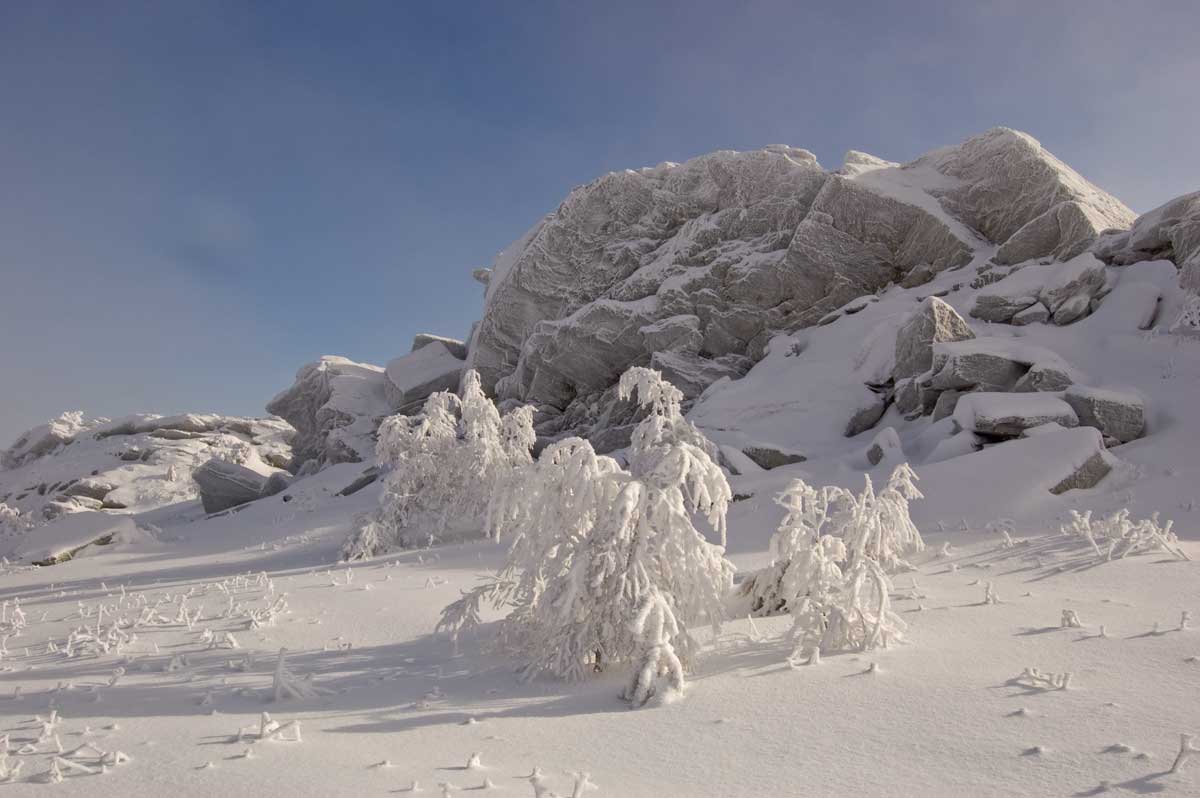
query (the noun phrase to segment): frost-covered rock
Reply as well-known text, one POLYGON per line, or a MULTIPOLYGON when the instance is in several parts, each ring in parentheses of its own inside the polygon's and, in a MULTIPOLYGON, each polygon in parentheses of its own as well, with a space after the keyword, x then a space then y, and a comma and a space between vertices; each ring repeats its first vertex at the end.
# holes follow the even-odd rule
POLYGON ((199 488, 201 500, 206 513, 215 513, 256 500, 262 496, 269 478, 263 474, 241 465, 214 458, 197 469, 192 476, 199 488))
POLYGON ((460 360, 465 360, 467 355, 467 348, 466 343, 460 340, 428 333, 418 333, 414 338, 410 351, 415 352, 430 344, 437 343, 442 345, 460 360))
POLYGON ((702 323, 698 316, 691 314, 683 314, 665 318, 639 329, 646 351, 655 352, 673 351, 689 354, 698 353, 703 343, 702 323))
POLYGON ((891 427, 887 427, 877 433, 866 453, 867 461, 873 466, 877 465, 886 459, 898 463, 905 462, 904 452, 898 435, 895 429, 891 427))
POLYGON ((318 361, 302 367, 297 373, 294 384, 274 397, 267 405, 267 410, 289 422, 297 431, 293 444, 295 464, 314 458, 322 463, 355 462, 372 457, 374 448, 373 436, 381 419, 393 411, 387 397, 388 379, 382 367, 354 362, 341 356, 324 356, 318 361))
POLYGON ((1100 233, 1112 227, 1114 219, 1081 202, 1072 200, 1061 202, 1028 222, 1015 232, 998 250, 994 258, 997 263, 1010 265, 1047 256, 1060 261, 1065 261, 1086 251, 1100 233))
POLYGON ((889 404, 889 397, 884 394, 871 394, 865 403, 853 412, 846 425, 844 433, 845 437, 854 437, 874 427, 884 415, 889 404))
MULTIPOLYGON (((671 351, 713 360, 729 355, 761 360, 772 337, 854 315, 890 284, 919 285, 971 262, 980 246, 1007 244, 1007 256, 1068 257, 1087 245, 1096 229, 1129 225, 1133 218, 1128 209, 1080 177, 1025 134, 1000 128, 901 166, 856 152, 836 174, 824 171, 809 152, 779 145, 748 153, 718 152, 681 163, 610 174, 574 190, 561 205, 499 256, 490 272, 483 316, 473 333, 467 361, 501 400, 515 399, 563 411, 554 434, 585 431, 580 423, 626 367, 650 363, 656 352, 671 351)), ((1040 301, 1036 291, 988 316, 1005 322, 1040 301)), ((921 373, 904 364, 899 379, 921 373)))
POLYGON ((71 411, 63 414, 57 418, 35 427, 20 435, 17 439, 0 457, 0 465, 9 469, 15 468, 26 462, 44 456, 60 446, 70 443, 79 432, 86 428, 81 411, 71 411))
POLYGON ((1200 191, 1176 198, 1140 216, 1128 231, 1117 231, 1103 237, 1095 244, 1094 251, 1102 260, 1118 265, 1126 265, 1142 261, 1165 259, 1173 261, 1180 270, 1180 283, 1187 290, 1200 293, 1200 191))
POLYGON ((798 452, 760 444, 743 447, 740 451, 755 464, 763 470, 770 470, 787 465, 803 462, 807 459, 804 455, 798 452))
POLYGON ((32 447, 15 468, 0 470, 0 501, 8 501, 30 519, 50 519, 85 510, 109 510, 136 513, 195 499, 199 491, 190 477, 194 469, 214 457, 262 469, 286 466, 291 459, 292 427, 280 419, 231 417, 212 414, 184 414, 169 416, 138 414, 114 420, 102 419, 85 420, 80 413, 69 434, 60 435, 54 448, 32 447))
POLYGON ((1046 306, 1038 302, 1033 305, 1013 315, 1010 322, 1015 326, 1021 326, 1038 323, 1046 323, 1050 318, 1050 312, 1046 306))
POLYGON ((457 357, 451 347, 442 340, 433 339, 418 345, 415 341, 413 351, 390 361, 386 367, 385 393, 392 408, 399 412, 408 414, 416 411, 428 396, 437 391, 457 390, 463 369, 463 361, 457 357))
POLYGON ((1065 324, 1077 320, 1088 312, 1090 301, 1101 294, 1106 285, 1105 265, 1088 251, 1064 263, 1056 262, 1025 265, 980 291, 975 298, 969 315, 990 322, 1013 323, 1017 317, 1030 311, 1040 313, 1036 308, 1041 304, 1054 318, 1056 323, 1065 324))
POLYGON ((1079 373, 1053 352, 1043 347, 1015 340, 989 337, 965 341, 935 344, 932 371, 931 384, 936 390, 959 389, 977 389, 983 391, 1002 392, 1016 389, 1057 391, 1081 380, 1079 373), (1031 373, 1035 375, 1018 388, 1020 381, 1031 373))
POLYGON ((1106 437, 1125 443, 1141 437, 1145 428, 1145 408, 1141 398, 1133 394, 1078 385, 1073 385, 1064 392, 1064 399, 1074 410, 1081 425, 1099 429, 1106 437))
MULTIPOLYGON (((928 165, 956 181, 943 188, 931 189, 949 212, 997 243, 1007 242, 1024 227, 1064 202, 1076 204, 1096 229, 1127 228, 1134 220, 1134 214, 1125 205, 1091 183, 1042 147, 1031 135, 999 126, 957 145, 938 150, 917 160, 918 165, 928 165)), ((1034 237, 1030 234, 1019 239, 1014 246, 1034 237)))
POLYGON ((133 543, 147 538, 129 515, 112 515, 99 512, 86 511, 69 514, 50 523, 27 531, 24 535, 11 541, 5 541, 4 557, 36 564, 49 565, 64 562, 78 556, 88 547, 133 543))
POLYGON ((735 355, 727 355, 714 359, 704 358, 694 354, 672 351, 655 352, 651 359, 651 368, 661 372, 664 378, 682 391, 686 399, 695 399, 711 384, 722 378, 727 377, 735 379, 745 374, 752 364, 747 357, 735 355))
POLYGON ((1027 429, 1050 423, 1056 423, 1067 428, 1079 426, 1079 420, 1071 405, 1056 395, 1048 393, 1004 393, 980 392, 965 394, 959 398, 953 413, 954 420, 963 429, 991 437, 1018 437, 1027 429))
POLYGON ((975 335, 959 314, 949 305, 939 298, 930 296, 921 305, 901 328, 896 337, 893 375, 896 380, 919 375, 929 370, 933 363, 933 344, 973 339, 975 335))

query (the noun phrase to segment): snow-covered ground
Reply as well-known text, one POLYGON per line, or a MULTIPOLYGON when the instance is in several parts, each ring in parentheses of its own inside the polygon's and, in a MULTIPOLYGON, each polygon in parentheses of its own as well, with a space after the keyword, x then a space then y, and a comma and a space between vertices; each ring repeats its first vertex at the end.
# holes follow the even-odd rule
MULTIPOLYGON (((347 567, 334 562, 353 512, 373 505, 373 489, 334 501, 330 495, 354 470, 344 465, 321 473, 291 502, 267 498, 238 513, 175 527, 163 518, 162 529, 182 537, 34 570, 11 568, 1 579, 10 614, 18 596, 29 625, 8 646, 0 681, 0 732, 9 734, 9 766, 23 761, 22 778, 47 772, 59 742, 68 753, 85 743, 130 757, 101 780, 68 769, 57 792, 95 795, 393 793, 415 782, 432 794, 443 781, 465 791, 489 780, 504 794, 533 795, 523 776, 540 766, 558 793, 571 795, 571 771, 587 771, 603 796, 881 795, 1097 795, 1107 781, 1115 792, 1195 794, 1200 766, 1168 776, 1181 734, 1200 725, 1195 683, 1200 674, 1200 629, 1177 631, 1182 609, 1200 610, 1200 546, 1189 542, 1192 563, 1153 554, 1097 564, 1086 542, 1018 532, 1016 547, 1001 548, 1001 535, 977 527, 930 532, 917 572, 896 577, 896 605, 910 626, 908 644, 864 655, 827 656, 819 666, 792 669, 778 637, 787 619, 739 620, 726 624, 692 679, 684 702, 633 712, 617 698, 619 675, 576 685, 542 681, 522 685, 507 661, 483 657, 471 640, 454 647, 430 634, 440 609, 500 561, 498 546, 482 543, 405 553, 347 567), (166 622, 141 625, 120 653, 68 657, 62 650, 71 629, 94 626, 100 607, 156 607, 166 622), (328 694, 301 700, 269 702, 279 648, 288 648, 287 668, 328 694), (223 617, 231 596, 238 605, 259 610, 284 593, 289 610, 261 629, 223 617), (255 741, 263 710, 277 722, 301 721, 302 742, 255 741), (1013 681, 1027 668, 1074 674, 1068 690, 1041 690, 1013 681), (205 637, 229 631, 239 648, 211 648, 205 637), (1062 610, 1075 610, 1084 628, 1060 628, 1062 610), (181 595, 196 618, 191 628, 177 619, 181 595), (59 720, 41 743, 42 723, 56 708, 59 720), (992 583, 1001 603, 984 605, 984 582, 992 583), (484 767, 465 767, 476 751, 484 767)), ((779 508, 757 498, 737 503, 731 515, 731 543, 740 569, 759 567, 779 508)), ((16 785, 17 794, 39 794, 35 778, 16 785)), ((74 758, 91 767, 89 748, 74 758)))
MULTIPOLYGON (((52 790, 96 796, 456 793, 495 790, 499 795, 742 798, 791 795, 940 796, 1200 794, 1200 757, 1176 763, 1182 735, 1200 733, 1200 525, 1195 493, 1200 481, 1200 338, 1171 329, 1189 298, 1150 223, 1081 251, 1065 226, 1055 250, 1009 267, 999 253, 1025 251, 1058 216, 1019 217, 1021 193, 978 215, 962 188, 981 181, 954 147, 901 167, 852 152, 823 206, 839 212, 838 191, 872 204, 865 218, 902 220, 938 246, 940 268, 911 259, 927 278, 864 293, 802 330, 773 334, 755 365, 738 353, 717 375, 700 351, 699 316, 666 314, 639 280, 716 297, 686 283, 674 242, 623 281, 630 299, 595 298, 560 317, 543 317, 546 298, 504 287, 511 274, 543 267, 524 247, 572 222, 563 210, 501 255, 489 277, 488 311, 470 346, 418 336, 414 351, 381 368, 330 356, 300 370, 296 384, 270 403, 284 420, 185 416, 86 422, 73 413, 32 432, 8 451, 0 485, 0 519, 0 736, 0 785, 18 796, 52 790), (735 595, 721 630, 694 630, 703 647, 682 699, 633 710, 619 696, 629 671, 618 666, 578 683, 518 678, 519 662, 489 648, 500 614, 455 641, 433 634, 443 608, 503 565, 505 545, 478 540, 412 548, 347 564, 339 556, 399 472, 376 479, 370 452, 381 419, 477 367, 499 388, 509 443, 533 444, 535 413, 504 392, 564 399, 535 408, 542 435, 630 432, 632 414, 616 419, 606 357, 651 359, 668 331, 690 341, 681 376, 705 377, 687 418, 718 446, 729 475, 728 553, 742 580, 771 563, 770 541, 785 512, 774 500, 794 479, 857 490, 910 462, 924 494, 910 508, 926 544, 891 581, 891 608, 908 627, 902 644, 792 665, 788 616, 749 618, 735 595), (1079 512, 1104 517, 1121 509, 1172 524, 1180 542, 1135 552, 1059 532, 1079 512), (221 460, 235 507, 206 515, 189 475, 212 458, 221 460), (507 333, 535 320, 539 326, 516 367, 507 333), (949 337, 909 347, 922 312, 949 337), (590 361, 568 346, 591 340, 590 361), (897 359, 925 359, 905 372, 897 359)), ((485 511, 498 460, 472 481, 469 460, 456 459, 454 480, 409 471, 458 538, 485 511)), ((810 156, 790 148, 745 157, 722 153, 676 173, 743 161, 776 176, 786 197, 826 179, 810 156)), ((676 174, 669 165, 599 180, 590 190, 623 192, 676 174)), ((1124 219, 1128 211, 1068 173, 1086 212, 1124 219)), ((781 262, 782 248, 753 252, 736 243, 730 275, 781 262)), ((405 421, 385 429, 383 451, 413 439, 405 421)), ((1000 130, 974 146, 1027 145, 1023 134, 1000 130)), ((819 211, 806 235, 831 237, 832 214, 819 211)), ((447 408, 446 452, 466 437, 447 408)), ((637 472, 638 440, 613 452, 637 472)), ((471 417, 501 419, 480 392, 471 417)), ((741 306, 713 311, 718 320, 765 312, 741 306)), ((707 230, 702 218, 684 224, 684 238, 707 230)))

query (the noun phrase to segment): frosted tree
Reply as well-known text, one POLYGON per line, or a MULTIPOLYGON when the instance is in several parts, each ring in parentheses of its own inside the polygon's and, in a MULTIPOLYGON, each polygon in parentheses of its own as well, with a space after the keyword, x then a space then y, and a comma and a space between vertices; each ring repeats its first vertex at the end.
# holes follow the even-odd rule
POLYGON ((653 676, 635 679, 627 695, 634 704, 642 703, 654 692, 658 674, 665 673, 674 689, 682 689, 682 674, 698 651, 687 625, 704 619, 715 625, 723 618, 723 600, 732 583, 733 567, 724 557, 725 515, 732 494, 707 439, 681 415, 682 394, 654 371, 635 367, 622 376, 619 389, 622 398, 635 397, 648 412, 632 436, 628 472, 611 458, 597 455, 587 441, 571 438, 548 447, 536 463, 523 465, 492 502, 488 522, 495 537, 510 540, 509 556, 501 574, 446 608, 439 628, 454 634, 477 623, 480 603, 487 600, 511 610, 500 626, 499 644, 524 660, 527 679, 543 672, 573 680, 616 665, 634 665, 653 676), (704 517, 723 543, 711 544, 692 522, 696 514, 704 517))
POLYGON ((772 563, 746 581, 740 590, 753 614, 790 613, 793 623, 788 635, 793 645, 792 660, 797 660, 807 653, 808 662, 817 662, 822 651, 866 650, 886 646, 902 637, 906 625, 891 608, 889 571, 909 567, 901 555, 924 548, 923 541, 909 514, 909 500, 922 497, 915 485, 916 475, 906 463, 896 467, 884 490, 877 495, 869 478, 859 495, 834 485, 816 488, 799 479, 793 481, 776 500, 786 512, 771 542, 772 563))
POLYGON ((374 556, 388 550, 477 533, 484 528, 492 495, 514 470, 533 462, 530 452, 535 440, 532 408, 520 407, 503 416, 483 391, 477 372, 467 371, 463 378, 462 397, 447 391, 431 394, 417 416, 394 415, 381 424, 376 452, 379 465, 386 469, 379 509, 374 514, 359 519, 355 532, 343 547, 343 558, 358 559, 374 556))
POLYGON ((11 535, 24 533, 32 525, 29 518, 22 514, 20 510, 12 507, 4 502, 0 502, 0 535, 11 535))

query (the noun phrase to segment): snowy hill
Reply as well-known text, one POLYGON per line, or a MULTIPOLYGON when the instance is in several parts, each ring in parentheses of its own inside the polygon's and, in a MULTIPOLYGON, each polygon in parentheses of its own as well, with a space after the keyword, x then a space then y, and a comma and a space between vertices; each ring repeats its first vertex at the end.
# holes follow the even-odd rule
POLYGON ((70 412, 21 436, 2 456, 0 504, 0 782, 106 795, 381 793, 644 796, 1196 794, 1200 766, 1183 734, 1200 734, 1200 704, 1192 696, 1200 662, 1200 520, 1194 494, 1200 482, 1200 193, 1179 197, 1139 217, 1019 131, 999 128, 900 165, 854 150, 831 172, 805 150, 781 145, 606 175, 576 190, 477 276, 488 288, 469 342, 423 334, 384 367, 330 355, 306 366, 268 405, 269 419, 141 415, 108 422, 70 412), (447 634, 443 609, 455 601, 466 620, 447 634))

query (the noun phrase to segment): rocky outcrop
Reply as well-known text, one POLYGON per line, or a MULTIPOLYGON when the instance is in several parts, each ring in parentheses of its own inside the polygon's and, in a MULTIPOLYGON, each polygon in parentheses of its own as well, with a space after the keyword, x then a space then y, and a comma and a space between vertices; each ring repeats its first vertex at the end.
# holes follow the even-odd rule
POLYGON ((973 339, 975 335, 967 324, 952 307, 937 297, 928 297, 901 328, 896 337, 893 377, 898 380, 919 375, 929 370, 932 365, 934 344, 973 339))
MULTIPOLYGON (((526 401, 594 426, 598 399, 628 366, 648 364, 657 352, 679 353, 662 359, 663 366, 688 363, 675 374, 694 394, 728 356, 760 360, 771 337, 846 316, 854 303, 893 283, 918 285, 970 262, 981 244, 1001 245, 1000 264, 1038 257, 1074 257, 1090 244, 1099 229, 1130 224, 1129 210, 1072 171, 1025 134, 999 128, 901 166, 855 151, 838 172, 824 172, 810 152, 780 145, 748 153, 717 152, 687 162, 610 174, 574 190, 562 205, 499 256, 488 274, 484 315, 474 330, 466 361, 499 398, 526 401)), ((1007 321, 1041 301, 1035 292, 979 317, 1007 321)), ((1047 319, 1065 305, 1060 321, 1079 311, 1083 286, 1047 307, 1047 319)), ((899 366, 898 381, 916 375, 926 353, 920 346, 899 366)), ((559 419, 557 431, 580 430, 559 419)), ((1037 314, 1025 313, 1021 322, 1036 321, 1037 314)))
MULTIPOLYGON (((1035 236, 1033 229, 1019 237, 1021 230, 1052 210, 1058 225, 1057 213, 1073 215, 1074 211, 1055 211, 1062 203, 1072 203, 1096 230, 1130 227, 1136 216, 1125 205, 1091 183, 1042 147, 1031 135, 1007 128, 994 128, 959 145, 938 150, 917 160, 916 165, 927 165, 956 181, 945 187, 934 187, 930 190, 953 216, 983 234, 990 241, 1004 244, 1017 235, 1012 249, 1040 249, 1029 245, 1034 239, 1048 243, 1045 230, 1052 226, 1048 219, 1037 225, 1042 234, 1035 236)), ((1072 245, 1061 240, 1043 254, 1049 255, 1064 245, 1066 254, 1072 245)), ((1067 225, 1068 234, 1075 229, 1067 225)))
POLYGON ((1101 295, 1106 287, 1106 275, 1104 264, 1091 253, 1084 253, 1064 263, 1056 262, 1026 265, 980 291, 976 296, 970 315, 981 320, 997 323, 1030 323, 1032 314, 1039 317, 1043 311, 1057 324, 1070 324, 1090 312, 1091 301, 1101 295))
POLYGON ((1077 415, 1081 425, 1099 429, 1107 439, 1111 439, 1119 443, 1125 443, 1141 437, 1145 429, 1145 410, 1143 401, 1137 396, 1132 394, 1077 385, 1073 385, 1065 391, 1064 398, 1077 415))
POLYGON ((297 466, 310 458, 323 464, 360 461, 373 456, 375 432, 381 419, 393 411, 387 396, 388 380, 383 369, 374 365, 358 363, 339 356, 326 356, 299 369, 293 385, 277 395, 267 405, 267 411, 283 418, 296 429, 293 463, 297 466))
POLYGON ((0 466, 7 469, 17 468, 25 463, 46 455, 59 447, 70 443, 80 431, 86 429, 82 412, 74 411, 63 414, 55 419, 33 428, 20 435, 14 443, 0 455, 0 466))

